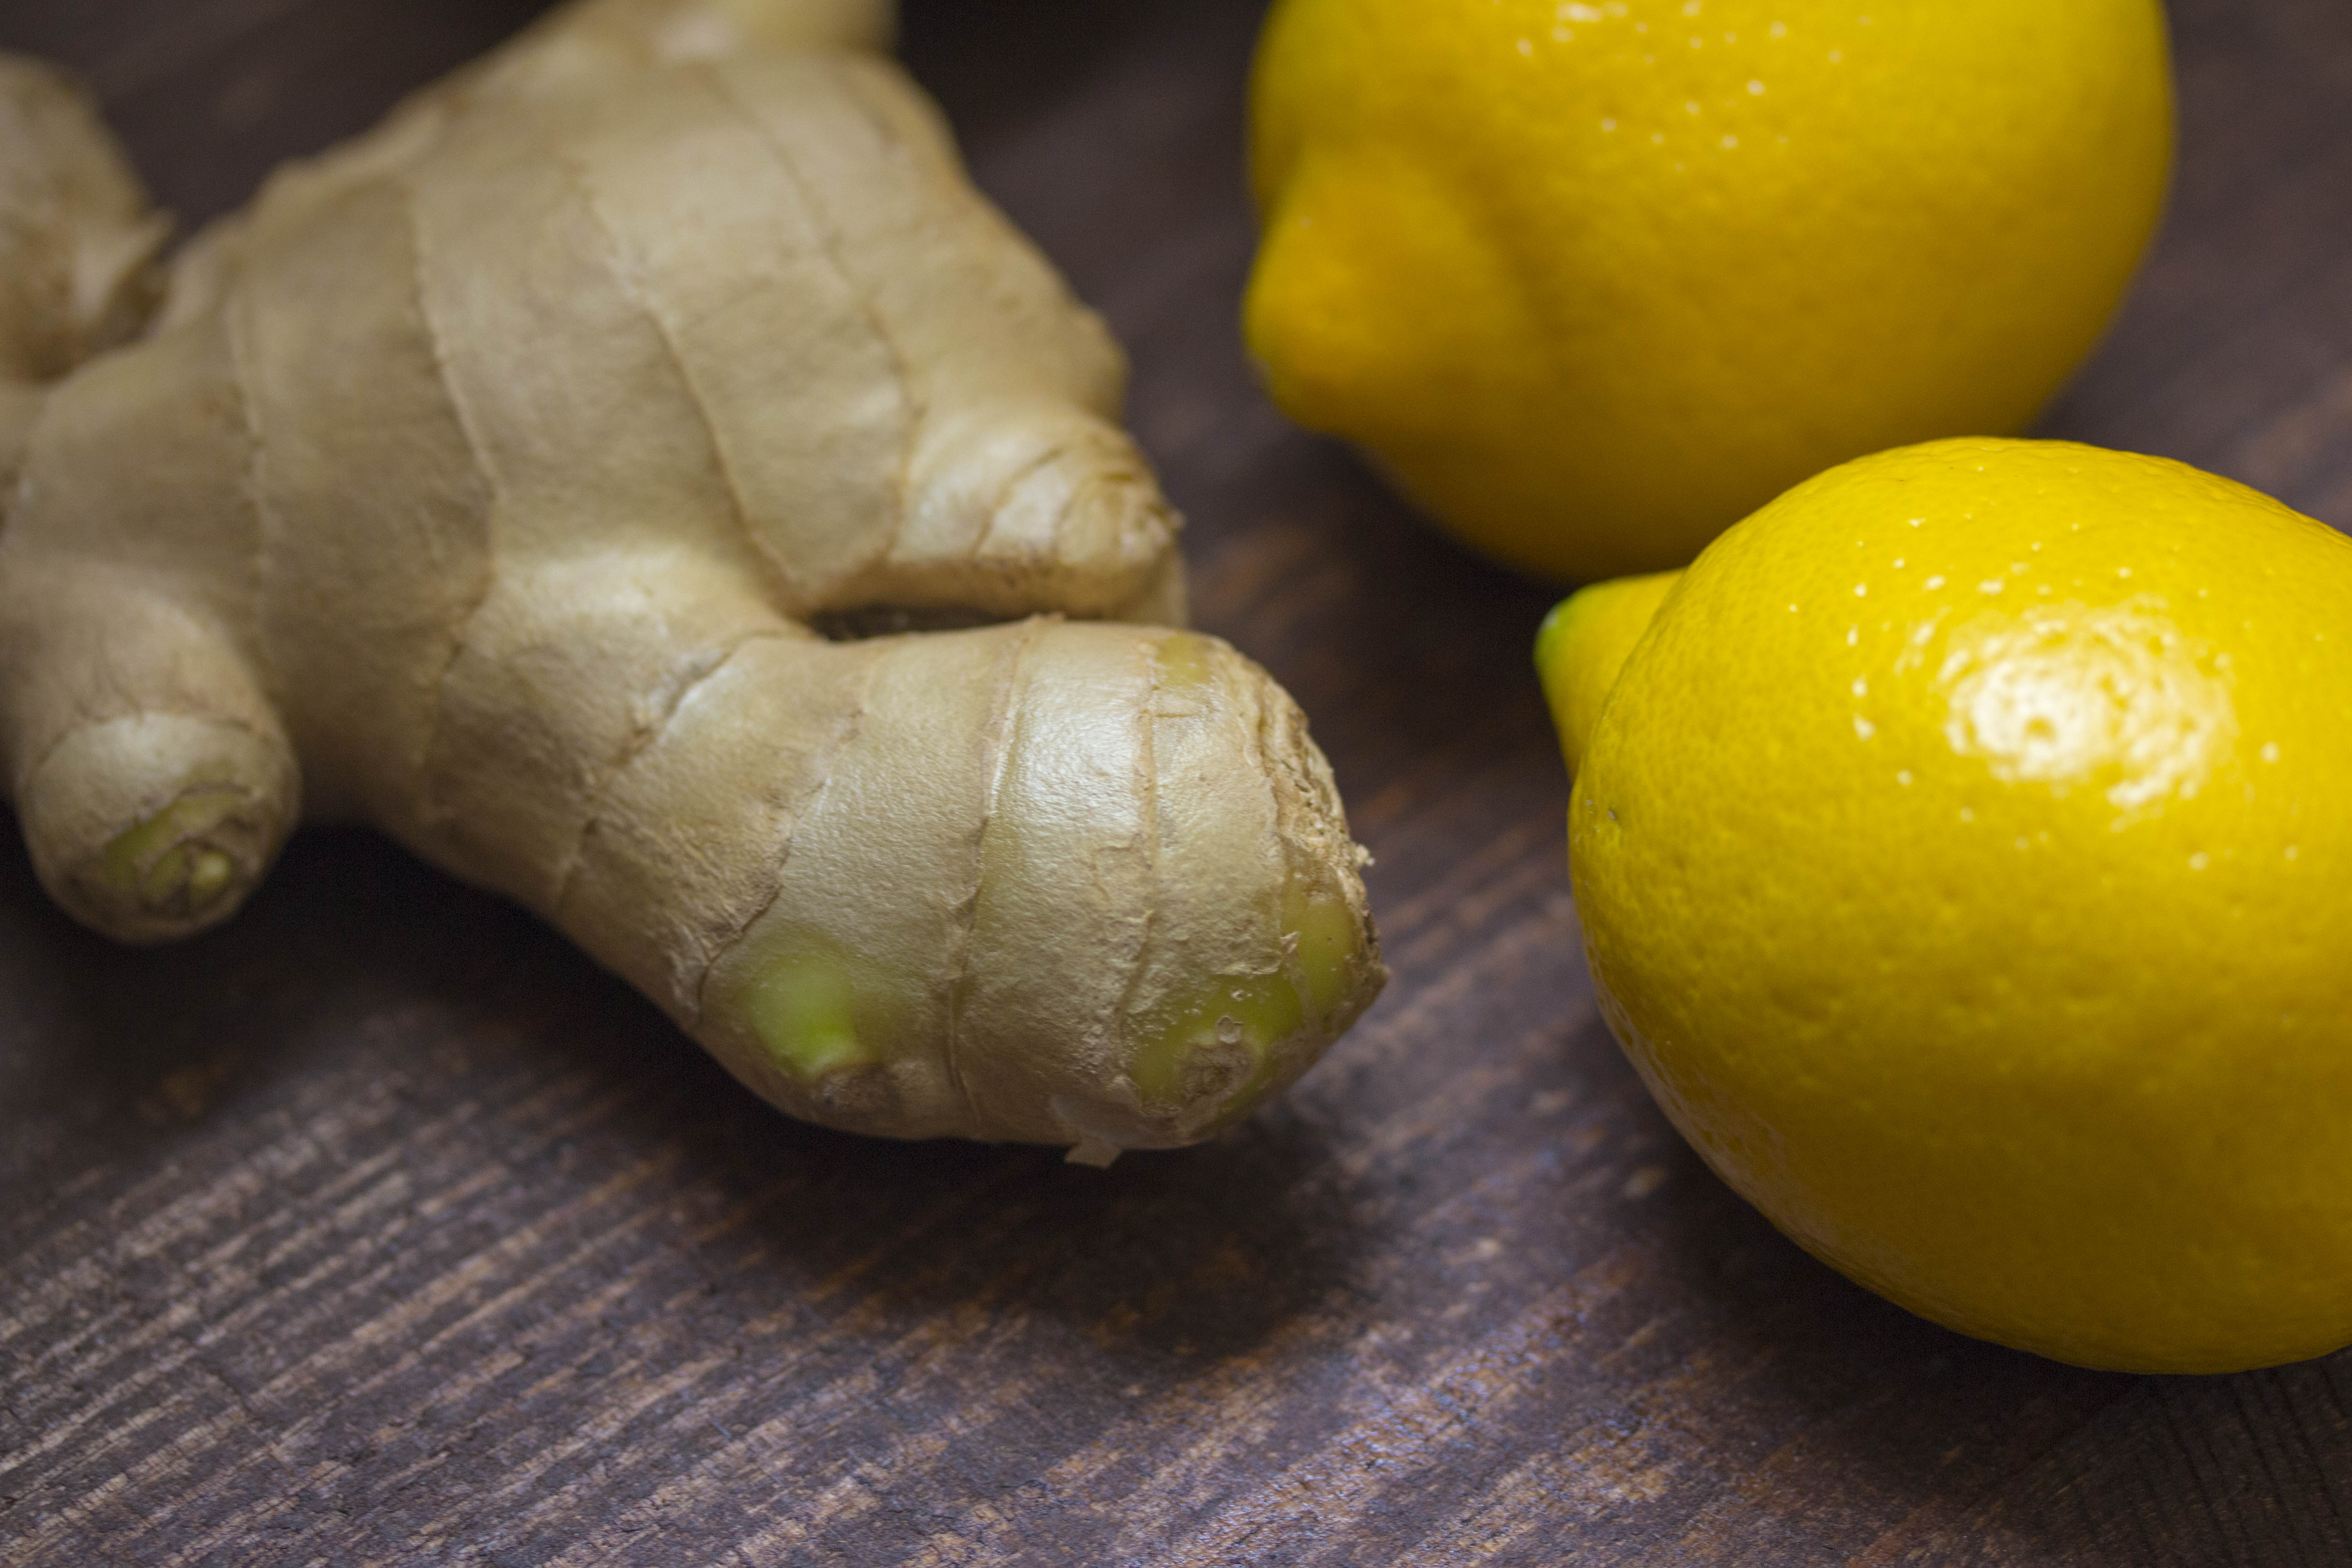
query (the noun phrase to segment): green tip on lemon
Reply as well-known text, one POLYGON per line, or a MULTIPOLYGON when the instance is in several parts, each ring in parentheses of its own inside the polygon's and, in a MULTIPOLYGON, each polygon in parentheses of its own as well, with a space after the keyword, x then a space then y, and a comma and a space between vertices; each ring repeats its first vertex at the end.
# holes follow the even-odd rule
POLYGON ((1535 663, 1559 735, 1563 754, 1571 776, 1578 771, 1591 735, 1612 688, 1633 649, 1683 574, 1677 571, 1608 581, 1587 587, 1554 607, 1538 632, 1535 663))

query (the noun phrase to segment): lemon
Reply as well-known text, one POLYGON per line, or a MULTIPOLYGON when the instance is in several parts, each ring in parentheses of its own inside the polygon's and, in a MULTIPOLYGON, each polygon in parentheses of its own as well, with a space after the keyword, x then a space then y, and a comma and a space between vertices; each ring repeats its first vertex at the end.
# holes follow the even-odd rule
POLYGON ((1853 462, 1793 489, 1721 537, 1633 629, 1606 600, 1557 614, 1539 652, 1557 708, 1573 716, 1580 684, 1609 688, 1581 719, 1570 828, 1574 892, 1605 1017, 1664 1110, 1719 1173, 1805 1248, 1899 1304, 1964 1332, 2093 1367, 2177 1372, 2240 1369, 2310 1357, 2352 1342, 2352 541, 2244 488, 2167 461, 2059 443, 1940 441, 1853 462))
POLYGON ((2158 0, 1277 0, 1260 44, 1252 90, 1252 172, 1265 227, 1244 307, 1246 337, 1275 397, 1298 421, 1368 447, 1411 497, 1471 543, 1520 569, 1576 581, 1685 563, 1712 535, 1803 478, 1849 458, 1912 441, 2021 429, 2093 344, 2128 282, 2161 207, 2172 146, 2168 47, 2158 0))

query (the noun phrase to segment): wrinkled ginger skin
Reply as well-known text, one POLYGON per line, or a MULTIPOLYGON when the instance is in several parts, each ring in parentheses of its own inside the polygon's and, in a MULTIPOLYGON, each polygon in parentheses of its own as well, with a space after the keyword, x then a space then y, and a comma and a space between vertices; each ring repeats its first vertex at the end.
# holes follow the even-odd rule
POLYGON ((889 9, 866 0, 583 0, 397 110, 376 133, 275 174, 253 206, 186 246, 143 336, 118 302, 152 288, 156 227, 87 105, 42 67, 0 72, 0 115, 43 127, 1 174, 0 277, 54 280, 0 299, 0 455, 13 473, 0 539, 0 763, 43 885, 84 922, 128 942, 185 936, 233 913, 302 816, 371 821, 440 867, 530 906, 656 1000, 753 1089, 796 1116, 868 1133, 1055 1142, 1085 1161, 1206 1137, 1295 1078, 1367 1006, 1384 978, 1339 801, 1295 705, 1263 672, 1217 640, 1185 632, 1176 520, 1116 418, 1125 369, 1114 343, 1029 246, 971 190, 937 112, 885 58, 889 9), (967 626, 831 641, 815 627, 967 626))

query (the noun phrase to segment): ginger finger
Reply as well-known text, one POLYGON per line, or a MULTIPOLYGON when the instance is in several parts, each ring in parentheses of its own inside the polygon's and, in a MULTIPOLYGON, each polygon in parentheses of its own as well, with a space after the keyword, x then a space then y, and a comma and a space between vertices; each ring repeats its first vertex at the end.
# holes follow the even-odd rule
POLYGON ((1084 1159, 1203 1138, 1292 1079, 1369 1005, 1383 976, 1339 799, 1293 704, 1257 669, 1210 637, 1088 617, 1182 617, 1177 521, 1117 419, 1124 364, 1103 327, 965 181, 938 116, 888 63, 842 48, 886 19, 874 5, 593 0, 410 101, 373 135, 276 174, 250 209, 197 237, 142 336, 60 374, 20 365, 0 398, 19 473, 0 532, 0 747, 33 856, 59 899, 101 929, 143 940, 225 919, 258 879, 297 812, 371 822, 454 874, 524 902, 656 1000, 747 1083, 793 1114, 876 1134, 1027 1140, 1072 1146, 1084 1159))

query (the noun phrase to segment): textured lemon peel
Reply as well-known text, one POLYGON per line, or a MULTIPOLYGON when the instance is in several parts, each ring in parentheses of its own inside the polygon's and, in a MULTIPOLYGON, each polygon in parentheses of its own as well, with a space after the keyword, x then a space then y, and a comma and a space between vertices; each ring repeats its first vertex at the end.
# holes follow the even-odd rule
POLYGON ((1982 616, 1956 630, 1936 681, 1948 694, 1947 740, 1958 754, 1983 759, 2000 782, 2041 784, 2061 793, 2076 786, 2100 787, 2116 809, 2130 816, 2171 797, 2193 799, 2235 741, 2238 728, 2229 669, 2212 668, 2212 652, 2166 617, 2161 602, 2143 595, 2124 605, 2032 606, 2019 616, 1982 616))
POLYGON ((1677 0, 1558 7, 1547 0, 1282 0, 1270 10, 1251 83, 1251 172, 1264 237, 1245 296, 1245 332, 1273 396, 1295 419, 1368 447, 1405 492, 1475 547, 1518 568, 1572 583, 1685 563, 1713 535, 1813 472, 1864 453, 1953 433, 2021 430, 2098 338, 2161 215, 2170 163, 2172 112, 2166 19, 2157 0, 2000 0, 1874 10, 1813 0, 1708 0, 1703 18, 1677 0))
POLYGON ((2331 631, 2352 598, 2352 542, 2266 499, 2175 464, 2055 443, 1950 441, 1867 458, 1801 486, 1711 548, 1627 661, 1590 737, 1570 816, 1570 869, 1603 1015, 1671 1119, 1728 1182, 1825 1262, 1951 1328, 2089 1366, 2172 1372, 2232 1370, 2318 1355, 2352 1339, 2352 1175, 2340 1127, 2352 1111, 2352 967, 2342 950, 2352 875, 2352 658, 2331 631))

